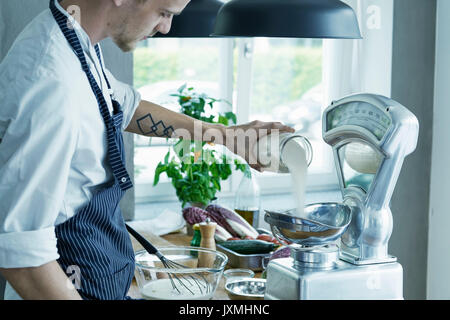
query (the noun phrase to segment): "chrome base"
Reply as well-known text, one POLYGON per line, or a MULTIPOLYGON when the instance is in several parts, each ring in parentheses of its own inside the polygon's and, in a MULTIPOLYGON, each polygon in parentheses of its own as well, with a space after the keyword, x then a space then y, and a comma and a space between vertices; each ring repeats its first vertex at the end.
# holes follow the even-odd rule
POLYGON ((368 265, 372 264, 389 263, 395 262, 397 261, 397 257, 390 255, 386 256, 388 257, 373 259, 361 259, 356 257, 352 255, 350 255, 344 252, 341 252, 339 259, 340 257, 340 259, 355 265, 368 265))
POLYGON ((267 278, 265 295, 264 299, 269 300, 391 300, 403 300, 403 268, 398 262, 357 266, 341 260, 336 261, 333 267, 324 269, 307 267, 302 267, 294 263, 294 258, 283 258, 270 261, 267 268, 267 278))

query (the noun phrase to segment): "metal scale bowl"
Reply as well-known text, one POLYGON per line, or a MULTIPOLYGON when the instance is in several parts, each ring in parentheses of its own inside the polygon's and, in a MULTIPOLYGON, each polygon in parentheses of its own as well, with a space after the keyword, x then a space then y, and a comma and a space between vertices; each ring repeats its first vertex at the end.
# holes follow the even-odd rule
POLYGON ((349 207, 345 205, 337 203, 322 203, 315 204, 305 207, 304 212, 302 217, 295 216, 292 210, 285 213, 279 213, 271 211, 266 211, 265 221, 270 224, 273 233, 278 239, 283 240, 307 247, 324 245, 337 240, 342 234, 351 221, 351 211, 349 207))
POLYGON ((337 203, 320 203, 305 207, 304 213, 304 217, 300 217, 293 215, 293 211, 289 211, 285 213, 279 213, 271 211, 266 211, 265 220, 271 227, 273 235, 279 240, 291 243, 291 254, 295 266, 299 266, 320 268, 331 268, 339 258, 339 251, 337 246, 333 242, 341 237, 342 233, 345 231, 351 220, 351 211, 349 207, 345 205, 337 203))
POLYGON ((281 212, 266 211, 264 219, 270 225, 275 238, 290 242, 291 257, 271 260, 267 267, 266 299, 403 299, 403 270, 396 258, 388 254, 388 242, 392 232, 392 215, 389 204, 405 157, 416 149, 418 134, 418 122, 415 116, 403 106, 392 100, 382 96, 370 94, 356 94, 335 101, 324 111, 323 124, 323 140, 332 147, 339 181, 343 199, 343 203, 320 203, 306 206, 301 216, 296 216, 293 210, 281 212))

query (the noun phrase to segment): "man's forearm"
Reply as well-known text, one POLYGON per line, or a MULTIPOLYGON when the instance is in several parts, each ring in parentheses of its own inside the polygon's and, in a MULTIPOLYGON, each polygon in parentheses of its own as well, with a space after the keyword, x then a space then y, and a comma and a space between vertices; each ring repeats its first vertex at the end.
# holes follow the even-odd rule
POLYGON ((227 127, 221 124, 213 124, 200 121, 180 113, 174 112, 163 107, 147 101, 142 100, 126 130, 126 131, 142 135, 154 137, 179 138, 198 141, 211 142, 224 145, 234 153, 245 159, 250 166, 257 170, 261 170, 261 166, 255 157, 253 151, 258 140, 265 135, 276 132, 280 133, 285 132, 292 133, 296 130, 279 122, 270 122, 254 121, 244 124, 231 126, 227 127))
POLYGON ((126 130, 128 132, 134 133, 151 137, 162 137, 167 138, 178 137, 193 140, 200 140, 210 142, 214 142, 218 136, 223 137, 225 127, 220 124, 213 124, 200 121, 183 114, 175 112, 148 101, 142 100, 126 130))
POLYGON ((38 267, 22 268, 16 268, 0 269, 0 272, 22 298, 28 300, 81 300, 81 298, 74 286, 63 271, 60 266, 56 261, 53 261, 38 267))

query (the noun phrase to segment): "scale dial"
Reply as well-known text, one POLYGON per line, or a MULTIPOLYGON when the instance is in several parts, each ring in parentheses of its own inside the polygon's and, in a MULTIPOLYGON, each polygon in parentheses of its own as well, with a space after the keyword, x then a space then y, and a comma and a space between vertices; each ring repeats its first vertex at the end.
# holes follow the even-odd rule
POLYGON ((339 106, 329 111, 326 115, 326 132, 345 126, 361 127, 369 132, 375 137, 377 141, 381 141, 388 131, 391 125, 392 121, 388 112, 381 109, 369 103, 361 101, 354 101, 339 106))

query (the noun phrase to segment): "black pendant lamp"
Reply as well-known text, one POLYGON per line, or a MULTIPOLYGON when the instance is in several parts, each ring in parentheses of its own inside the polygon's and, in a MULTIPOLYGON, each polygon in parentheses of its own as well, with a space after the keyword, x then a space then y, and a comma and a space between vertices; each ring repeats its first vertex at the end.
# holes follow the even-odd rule
POLYGON ((223 4, 223 2, 218 0, 191 0, 189 3, 179 16, 175 16, 173 17, 171 29, 169 33, 165 35, 157 33, 154 37, 209 37, 214 30, 215 21, 219 10, 223 4))
POLYGON ((213 36, 234 37, 280 37, 313 38, 358 39, 362 38, 355 13, 351 7, 339 0, 231 0, 222 6, 217 16, 213 36))

